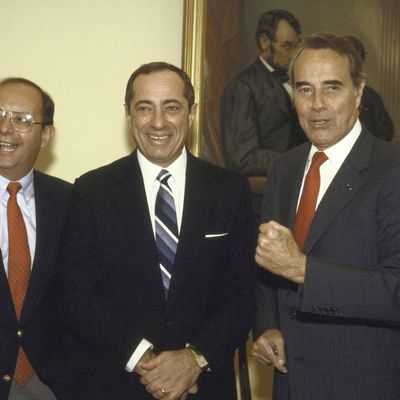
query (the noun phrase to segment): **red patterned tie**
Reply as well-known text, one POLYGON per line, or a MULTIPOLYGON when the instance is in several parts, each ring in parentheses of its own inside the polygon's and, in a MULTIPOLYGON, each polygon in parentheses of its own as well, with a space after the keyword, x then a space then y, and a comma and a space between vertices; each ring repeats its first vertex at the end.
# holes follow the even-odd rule
MULTIPOLYGON (((22 308, 29 281, 31 260, 26 227, 16 198, 17 192, 21 189, 21 185, 17 182, 10 182, 7 189, 10 195, 7 205, 8 235, 8 243, 9 247, 8 260, 8 275, 9 285, 16 313, 18 320, 20 317, 22 308)), ((14 379, 19 385, 24 386, 32 376, 34 371, 21 346, 20 345, 14 375, 14 379)))
POLYGON ((322 152, 316 152, 313 157, 311 165, 305 179, 301 197, 295 220, 294 231, 294 237, 299 247, 302 248, 315 212, 316 206, 320 185, 320 166, 329 158, 322 152))

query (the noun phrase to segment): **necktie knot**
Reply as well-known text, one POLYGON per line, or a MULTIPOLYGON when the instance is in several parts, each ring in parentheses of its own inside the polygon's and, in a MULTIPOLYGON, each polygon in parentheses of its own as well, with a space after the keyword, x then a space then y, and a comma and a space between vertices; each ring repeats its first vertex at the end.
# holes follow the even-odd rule
POLYGON ((162 169, 159 173, 156 179, 162 184, 169 186, 168 184, 168 180, 171 176, 171 172, 170 174, 168 170, 162 169))
POLYGON ((289 77, 286 71, 282 69, 277 69, 272 72, 272 73, 277 79, 281 84, 285 83, 289 81, 289 77))
POLYGON ((17 182, 10 182, 7 187, 7 191, 9 192, 10 196, 15 196, 21 188, 21 184, 17 182))
POLYGON ((310 168, 319 168, 328 158, 324 152, 317 151, 313 156, 310 168))

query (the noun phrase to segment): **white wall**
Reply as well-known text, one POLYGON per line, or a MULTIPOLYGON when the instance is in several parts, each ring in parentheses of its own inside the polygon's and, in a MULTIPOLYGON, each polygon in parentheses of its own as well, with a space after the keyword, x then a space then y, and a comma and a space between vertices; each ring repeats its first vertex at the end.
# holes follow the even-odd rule
POLYGON ((32 80, 44 88, 53 97, 56 107, 55 124, 57 132, 51 147, 40 157, 37 168, 71 181, 84 172, 128 154, 132 146, 125 127, 123 103, 126 82, 133 70, 143 63, 161 60, 181 66, 183 0, 177 0, 67 0, 15 0, 3 5, 0 15, 1 37, 0 77, 21 76, 32 80))

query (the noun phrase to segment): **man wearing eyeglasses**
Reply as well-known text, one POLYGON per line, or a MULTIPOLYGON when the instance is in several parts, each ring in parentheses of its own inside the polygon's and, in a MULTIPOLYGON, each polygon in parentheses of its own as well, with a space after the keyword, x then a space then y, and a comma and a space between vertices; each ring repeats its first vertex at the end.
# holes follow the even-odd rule
POLYGON ((56 289, 53 283, 56 266, 56 255, 70 194, 70 184, 35 170, 34 165, 40 150, 48 144, 55 132, 53 125, 54 102, 37 84, 22 78, 10 78, 0 82, 0 242, 2 267, 0 267, 0 400, 27 400, 34 399, 47 400, 76 398, 69 391, 65 382, 68 375, 66 357, 61 348, 63 340, 57 319, 55 307, 56 289))

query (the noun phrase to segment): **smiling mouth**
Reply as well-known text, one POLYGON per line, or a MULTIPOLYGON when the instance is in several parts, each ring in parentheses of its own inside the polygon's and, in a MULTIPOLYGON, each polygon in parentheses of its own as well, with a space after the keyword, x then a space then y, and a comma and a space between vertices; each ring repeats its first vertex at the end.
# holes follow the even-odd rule
POLYGON ((326 126, 329 122, 329 119, 313 119, 309 121, 312 126, 318 128, 318 127, 322 127, 326 126))
POLYGON ((14 144, 5 142, 0 142, 0 150, 4 152, 11 152, 15 151, 18 146, 14 144))
POLYGON ((162 143, 168 140, 169 139, 169 135, 163 135, 161 136, 148 134, 147 136, 153 141, 157 143, 162 143))

